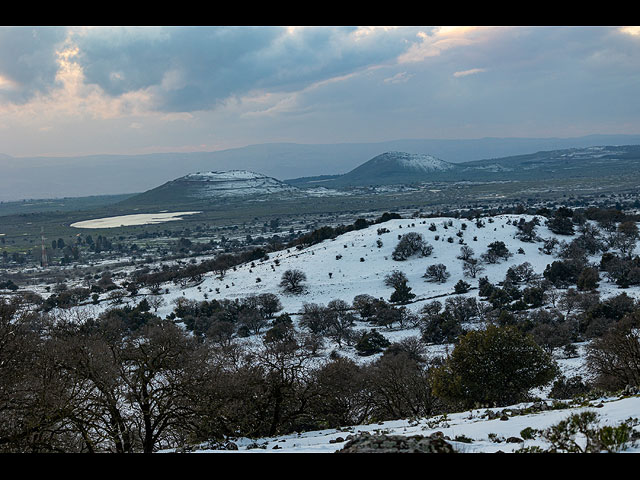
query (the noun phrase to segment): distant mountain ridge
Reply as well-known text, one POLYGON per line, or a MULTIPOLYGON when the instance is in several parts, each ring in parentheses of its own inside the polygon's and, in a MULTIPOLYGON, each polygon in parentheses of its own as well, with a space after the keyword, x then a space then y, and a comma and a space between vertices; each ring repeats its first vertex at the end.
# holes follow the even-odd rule
POLYGON ((159 203, 176 202, 180 203, 204 201, 218 201, 238 199, 249 197, 264 197, 273 195, 297 193, 299 189, 266 175, 246 170, 231 170, 227 171, 199 172, 183 176, 124 201, 123 203, 159 203))
POLYGON ((432 180, 459 168, 456 164, 445 161, 432 155, 424 154, 416 154, 405 152, 392 151, 386 152, 371 159, 347 173, 327 182, 324 186, 331 186, 335 187, 348 186, 413 183, 432 180))
POLYGON ((485 159, 502 158, 534 152, 604 145, 623 145, 640 144, 640 135, 590 135, 573 138, 488 138, 466 139, 404 139, 365 143, 310 144, 282 143, 260 144, 209 152, 169 153, 118 155, 95 155, 56 157, 13 157, 0 154, 0 202, 33 198, 44 199, 142 192, 191 172, 204 171, 224 171, 232 169, 243 169, 260 172, 277 179, 297 179, 303 177, 324 177, 344 174, 385 152, 398 151, 416 154, 428 154, 454 164, 485 159))
POLYGON ((627 145, 625 146, 600 146, 536 152, 531 154, 457 163, 447 162, 431 155, 413 154, 405 152, 387 152, 375 157, 345 174, 321 179, 315 177, 287 180, 289 184, 302 188, 320 184, 328 188, 338 188, 398 184, 411 184, 444 181, 515 181, 569 178, 591 178, 615 175, 627 175, 631 173, 640 173, 640 145, 627 145))

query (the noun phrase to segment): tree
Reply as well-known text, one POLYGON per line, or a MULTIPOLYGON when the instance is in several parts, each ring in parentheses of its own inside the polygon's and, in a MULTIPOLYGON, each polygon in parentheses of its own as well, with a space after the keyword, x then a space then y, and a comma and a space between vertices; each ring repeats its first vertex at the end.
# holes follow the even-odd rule
POLYGON ((467 293, 471 287, 471 285, 463 280, 462 279, 458 281, 454 287, 454 291, 456 294, 460 294, 467 293))
POLYGON ((478 259, 474 258, 469 258, 463 262, 463 273, 464 275, 475 279, 477 275, 483 271, 484 271, 484 267, 480 263, 478 259))
POLYGON ((336 299, 329 302, 326 307, 327 327, 325 330, 325 334, 341 346, 343 341, 350 342, 353 337, 352 327, 355 322, 355 316, 348 303, 340 299, 336 299))
POLYGON ((392 253, 392 259, 398 261, 403 261, 414 255, 428 256, 432 253, 433 247, 426 243, 422 234, 415 232, 410 232, 403 235, 392 253))
POLYGON ((368 377, 362 367, 350 359, 339 357, 329 361, 318 369, 313 372, 312 383, 314 387, 310 407, 311 416, 322 420, 324 425, 318 425, 319 428, 336 428, 344 426, 362 424, 369 418, 372 404, 367 386, 368 377))
POLYGON ((509 251, 504 242, 500 241, 495 241, 488 245, 488 250, 480 257, 486 262, 492 264, 498 263, 501 259, 504 260, 508 259, 512 255, 509 251))
POLYGON ((277 312, 281 311, 283 307, 281 303, 279 298, 275 294, 271 293, 264 293, 257 296, 257 303, 260 310, 264 317, 269 319, 273 317, 277 312))
POLYGON ((424 361, 405 349, 400 344, 392 344, 377 361, 367 367, 369 389, 373 399, 373 417, 382 420, 402 418, 408 418, 427 417, 435 413, 438 403, 431 390, 428 369, 424 366, 424 361))
POLYGON ((593 340, 587 348, 587 368, 595 377, 595 385, 610 390, 622 389, 628 386, 640 386, 640 315, 636 313, 623 318, 601 337, 593 340))
POLYGON ((640 232, 635 221, 627 221, 619 224, 617 228, 615 239, 615 244, 623 255, 630 257, 640 236, 640 232))
POLYGON ((294 294, 299 294, 304 291, 304 287, 303 283, 307 280, 305 273, 300 270, 296 269, 291 269, 284 272, 281 278, 280 285, 286 292, 294 294))
POLYGON ((597 268, 587 267, 582 270, 577 279, 577 288, 582 291, 587 290, 594 290, 598 287, 598 283, 600 279, 597 268))
POLYGON ((543 273, 544 278, 550 281, 555 287, 565 287, 576 283, 579 274, 581 270, 572 262, 566 260, 564 261, 554 261, 546 267, 543 273))
POLYGON ((385 337, 376 330, 371 330, 368 332, 363 332, 355 346, 358 355, 367 356, 382 352, 387 347, 391 344, 385 337))
POLYGON ((165 306, 166 302, 162 296, 158 295, 153 295, 155 296, 149 296, 147 300, 149 304, 154 310, 154 312, 157 312, 160 307, 165 306))
POLYGON ((552 218, 547 221, 547 226, 550 231, 559 235, 573 235, 574 231, 573 223, 571 219, 571 215, 567 215, 565 212, 561 212, 559 208, 556 213, 552 218))
POLYGON ((433 264, 428 267, 423 277, 427 279, 427 281, 433 282, 444 283, 449 278, 450 274, 447 270, 445 264, 433 264))
POLYGON ((405 274, 399 270, 395 270, 386 276, 385 277, 384 282, 386 286, 394 288, 394 291, 390 297, 390 301, 396 303, 406 303, 415 298, 415 294, 411 293, 412 288, 408 286, 408 280, 405 274))
POLYGON ((434 393, 454 403, 468 408, 478 404, 496 406, 502 406, 524 401, 530 389, 549 383, 557 374, 557 366, 550 355, 535 343, 531 336, 522 334, 517 328, 508 326, 500 327, 489 325, 485 331, 471 331, 462 336, 452 352, 434 372, 434 393))
POLYGON ((313 333, 318 334, 325 332, 328 327, 328 321, 325 307, 312 303, 304 303, 302 309, 302 314, 300 320, 300 326, 307 328, 313 333))
POLYGON ((470 261, 473 257, 474 256, 474 252, 472 248, 466 245, 465 245, 460 248, 460 253, 457 257, 457 259, 459 259, 463 261, 464 262, 470 261))
POLYGON ((534 242, 537 237, 535 232, 535 228, 539 225, 539 221, 537 217, 534 217, 532 220, 527 222, 524 218, 520 218, 519 222, 515 225, 518 229, 518 233, 516 235, 517 238, 524 242, 534 242))
POLYGON ((62 353, 58 360, 59 368, 83 386, 84 398, 78 405, 85 406, 81 414, 76 414, 72 419, 75 431, 80 432, 92 451, 111 451, 120 453, 137 452, 151 453, 163 445, 170 445, 175 437, 186 430, 191 423, 194 387, 204 380, 202 373, 206 368, 195 339, 187 337, 181 328, 170 322, 157 321, 148 323, 133 331, 113 317, 106 317, 100 321, 71 326, 66 330, 57 329, 55 341, 62 353))
POLYGON ((310 343, 301 334, 293 334, 279 340, 263 342, 262 347, 251 355, 252 359, 260 370, 261 399, 255 399, 261 403, 260 409, 264 412, 264 423, 262 434, 272 436, 278 434, 280 430, 289 431, 296 426, 297 419, 303 415, 309 400, 306 392, 311 389, 310 379, 315 352, 310 343))

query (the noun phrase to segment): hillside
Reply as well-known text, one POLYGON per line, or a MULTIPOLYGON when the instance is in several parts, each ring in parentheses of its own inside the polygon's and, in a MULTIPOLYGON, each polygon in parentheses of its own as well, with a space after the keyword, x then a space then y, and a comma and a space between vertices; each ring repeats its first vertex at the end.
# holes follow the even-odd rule
POLYGON ((241 198, 273 196, 296 193, 299 189, 262 174, 244 170, 230 170, 228 171, 200 172, 189 174, 166 183, 158 187, 128 199, 122 204, 150 204, 157 203, 168 205, 173 203, 206 202, 216 202, 241 198))
MULTIPOLYGON (((525 403, 502 408, 479 409, 426 418, 380 422, 375 424, 351 426, 343 428, 312 431, 296 434, 256 439, 240 438, 231 440, 239 453, 334 453, 345 447, 349 440, 362 434, 396 436, 407 438, 414 436, 442 436, 458 453, 512 453, 524 448, 535 448, 548 449, 551 444, 541 437, 522 439, 522 432, 528 429, 543 430, 558 424, 571 416, 591 411, 597 415, 596 425, 600 428, 606 426, 613 427, 621 424, 631 418, 636 418, 640 407, 640 395, 627 397, 612 397, 596 398, 581 406, 564 401, 565 408, 559 408, 562 403, 558 402, 552 409, 550 403, 525 403)), ((201 453, 230 452, 221 444, 203 444, 193 447, 193 451, 201 453)), ((628 453, 640 453, 640 444, 629 441, 623 452, 628 453)), ((584 448, 584 440, 579 437, 577 443, 584 448)))
MULTIPOLYGON (((502 282, 509 267, 528 262, 540 277, 546 266, 557 259, 540 251, 541 242, 524 242, 516 237, 517 229, 513 223, 522 217, 529 221, 533 217, 525 215, 500 215, 478 224, 464 219, 447 218, 390 220, 381 225, 390 231, 378 235, 376 225, 346 233, 333 240, 327 240, 300 250, 288 249, 270 253, 267 260, 240 265, 233 271, 228 271, 222 280, 213 273, 207 274, 201 284, 186 289, 169 285, 169 293, 165 295, 168 304, 158 312, 163 316, 171 313, 173 300, 180 297, 201 301, 206 293, 209 299, 238 298, 264 293, 274 293, 280 296, 285 311, 291 314, 299 313, 305 303, 325 304, 334 299, 342 299, 351 304, 355 296, 363 293, 388 300, 394 289, 384 285, 384 277, 396 268, 408 275, 408 283, 416 297, 408 307, 416 312, 431 299, 454 295, 453 286, 461 279, 466 279, 473 287, 477 287, 477 279, 469 279, 463 275, 463 262, 456 257, 460 254, 461 241, 474 250, 476 256, 483 254, 494 241, 503 241, 513 255, 506 261, 485 265, 486 270, 481 273, 492 282, 502 282), (398 242, 398 237, 409 232, 422 233, 426 242, 433 246, 433 252, 427 257, 414 256, 402 261, 392 260, 392 253, 398 242), (306 274, 308 287, 302 295, 284 295, 279 284, 283 272, 289 269, 300 269, 306 274), (428 265, 442 262, 451 275, 445 283, 427 282, 423 276, 428 265), (435 231, 428 230, 431 223, 437 227, 435 231), (378 247, 376 241, 381 240, 382 246, 378 247)), ((555 234, 541 224, 536 231, 539 237, 569 241, 574 237, 555 234)), ((617 286, 603 281, 599 290, 603 296, 620 293, 617 286)), ((411 335, 416 332, 394 330, 387 333, 393 337, 411 335)), ((627 294, 640 297, 640 292, 632 289, 627 294)), ((472 291, 466 295, 475 296, 478 292, 472 291)))
MULTIPOLYGON (((492 322, 487 308, 492 301, 478 295, 479 277, 485 277, 495 285, 502 285, 510 267, 529 265, 531 276, 520 287, 535 285, 546 267, 559 258, 558 249, 544 254, 542 240, 570 241, 578 236, 553 234, 544 224, 544 218, 527 215, 504 214, 473 220, 447 217, 394 219, 347 232, 335 238, 299 248, 286 248, 227 269, 223 276, 216 270, 209 270, 199 278, 164 282, 152 293, 152 286, 142 286, 135 295, 115 296, 110 291, 98 295, 95 302, 81 307, 93 317, 114 307, 135 306, 144 297, 160 318, 179 325, 179 331, 191 335, 190 305, 196 306, 205 300, 209 302, 231 300, 231 304, 240 305, 259 294, 274 293, 282 303, 279 315, 288 314, 295 329, 301 332, 308 328, 301 322, 301 313, 307 304, 327 305, 336 299, 352 306, 357 295, 389 300, 393 289, 385 284, 385 276, 395 270, 403 272, 415 297, 404 306, 418 318, 423 307, 474 300, 482 305, 461 323, 466 331, 483 329, 492 322), (504 242, 511 256, 492 263, 483 259, 484 272, 473 278, 465 274, 460 256, 462 246, 470 247, 478 258, 495 242, 504 242), (420 234, 433 249, 423 254, 395 260, 393 253, 401 238, 408 233, 420 234), (306 276, 301 294, 285 293, 280 284, 283 272, 299 268, 306 276), (432 264, 444 264, 451 275, 442 282, 426 281, 425 271, 432 264), (540 219, 532 242, 519 239, 517 223, 540 219), (456 293, 454 286, 464 278, 471 288, 466 293, 456 293)), ((515 440, 525 428, 545 429, 575 413, 587 410, 599 413, 601 424, 615 425, 634 415, 638 407, 637 392, 626 393, 625 398, 615 395, 604 397, 596 391, 574 402, 560 402, 552 394, 550 383, 530 391, 534 399, 530 403, 493 408, 484 407, 460 413, 416 418, 403 415, 396 420, 357 425, 345 422, 341 428, 270 437, 228 438, 241 451, 273 451, 306 452, 332 452, 340 449, 359 432, 394 435, 431 435, 442 432, 459 452, 511 452, 523 447, 548 447, 540 438, 515 440)), ((374 329, 391 343, 420 340, 426 361, 435 361, 453 351, 454 343, 424 340, 421 324, 411 322, 382 325, 357 315, 352 327, 355 336, 374 329)), ((355 343, 336 340, 334 336, 325 336, 308 361, 309 368, 320 368, 336 356, 363 367, 373 366, 385 356, 383 352, 361 355, 355 343)), ((560 347, 550 350, 564 378, 589 378, 585 354, 590 340, 581 338, 569 340, 576 353, 568 353, 560 347)), ((623 290, 603 274, 596 293, 602 301, 623 294, 634 300, 640 299, 640 289, 635 286, 623 290)), ((235 333, 232 340, 236 346, 249 352, 260 352, 267 333, 266 325, 261 332, 235 333)), ((566 288, 546 286, 544 309, 553 307, 567 315, 575 306, 563 306, 566 288)), ((223 446, 205 443, 200 446, 187 446, 191 451, 223 451, 223 446)), ((111 272, 118 281, 132 273, 135 265, 111 272)), ((163 270, 171 264, 148 264, 151 269, 163 270)), ((600 261, 600 255, 594 254, 587 259, 592 265, 600 261)), ((42 285, 36 292, 47 298, 46 287, 42 285)))
POLYGON ((444 161, 432 155, 420 154, 413 154, 405 152, 387 152, 373 158, 347 173, 327 183, 334 187, 347 186, 379 185, 390 184, 409 184, 450 178, 451 172, 458 168, 456 164, 444 161))
POLYGON ((578 138, 491 138, 469 139, 417 139, 397 140, 374 143, 309 144, 278 143, 254 145, 211 152, 161 153, 134 155, 97 155, 58 157, 11 157, 7 155, 0 156, 0 201, 10 201, 31 198, 48 198, 73 197, 141 192, 191 172, 216 170, 243 169, 260 172, 279 179, 289 179, 320 175, 343 174, 381 153, 389 151, 400 151, 419 154, 429 154, 453 163, 526 154, 533 152, 601 145, 624 145, 640 143, 640 137, 636 135, 592 135, 578 138))
POLYGON ((624 146, 601 146, 545 151, 522 155, 455 163, 448 162, 431 155, 415 154, 404 152, 387 152, 377 156, 345 174, 334 177, 299 179, 287 180, 290 184, 302 187, 320 183, 327 188, 340 188, 377 185, 400 184, 409 184, 433 182, 516 181, 528 181, 596 179, 613 175, 640 175, 640 145, 628 145, 624 146))

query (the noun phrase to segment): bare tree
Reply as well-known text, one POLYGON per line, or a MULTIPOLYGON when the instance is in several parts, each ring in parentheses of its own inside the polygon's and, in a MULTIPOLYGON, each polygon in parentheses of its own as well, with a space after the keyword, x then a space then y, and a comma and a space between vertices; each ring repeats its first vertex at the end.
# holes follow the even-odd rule
POLYGON ((303 283, 307 280, 305 273, 300 270, 295 269, 291 269, 284 272, 281 278, 280 285, 286 292, 296 294, 302 293, 304 291, 304 287, 303 283))
POLYGON ((157 312, 159 308, 165 305, 166 303, 165 299, 162 296, 156 295, 152 296, 147 297, 147 300, 150 306, 150 307, 154 309, 154 312, 157 312))

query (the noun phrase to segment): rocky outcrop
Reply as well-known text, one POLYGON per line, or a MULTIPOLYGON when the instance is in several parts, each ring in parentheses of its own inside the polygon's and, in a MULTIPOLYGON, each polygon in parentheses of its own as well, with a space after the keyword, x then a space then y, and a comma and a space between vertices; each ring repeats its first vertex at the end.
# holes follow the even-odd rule
POLYGON ((342 449, 335 453, 455 453, 453 447, 440 436, 436 435, 430 436, 425 436, 417 435, 413 436, 391 435, 378 434, 372 435, 365 431, 349 440, 342 449))

